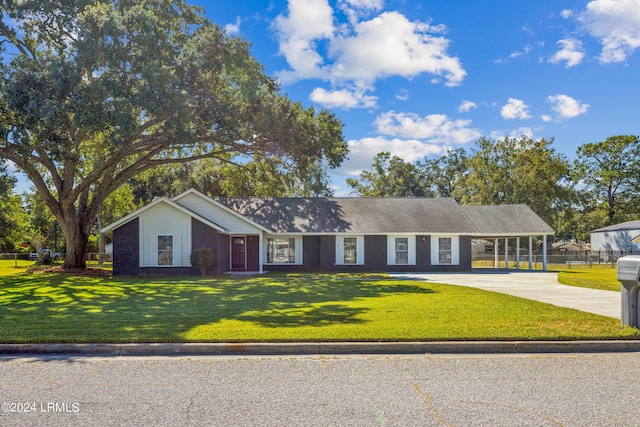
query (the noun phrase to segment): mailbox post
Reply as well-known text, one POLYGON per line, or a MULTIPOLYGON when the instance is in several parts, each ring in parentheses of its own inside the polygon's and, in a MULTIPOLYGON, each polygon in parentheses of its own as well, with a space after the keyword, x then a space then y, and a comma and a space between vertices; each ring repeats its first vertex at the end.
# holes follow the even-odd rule
POLYGON ((617 262, 617 279, 622 283, 621 292, 622 307, 621 314, 622 324, 638 328, 640 320, 638 311, 639 307, 640 285, 640 256, 636 255, 620 257, 617 262))

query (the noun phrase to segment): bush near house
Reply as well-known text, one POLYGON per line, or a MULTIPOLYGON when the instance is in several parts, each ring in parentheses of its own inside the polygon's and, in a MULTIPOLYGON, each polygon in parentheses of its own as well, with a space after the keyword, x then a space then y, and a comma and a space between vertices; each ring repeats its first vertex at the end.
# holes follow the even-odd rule
POLYGON ((198 267, 200 270, 203 278, 206 274, 206 268, 212 265, 215 261, 215 254, 211 248, 202 248, 194 249, 190 256, 190 261, 192 265, 198 267))

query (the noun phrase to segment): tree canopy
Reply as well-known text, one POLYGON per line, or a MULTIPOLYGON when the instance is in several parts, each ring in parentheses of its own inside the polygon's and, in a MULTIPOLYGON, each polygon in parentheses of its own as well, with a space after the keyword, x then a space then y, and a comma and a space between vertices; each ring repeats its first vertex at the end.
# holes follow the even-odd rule
POLYGON ((34 0, 4 2, 0 25, 1 66, 0 91, 0 155, 12 160, 29 178, 63 230, 67 249, 64 267, 84 267, 89 233, 106 197, 135 176, 160 165, 184 163, 211 157, 227 164, 274 158, 305 171, 323 162, 330 167, 337 167, 346 156, 347 146, 343 138, 341 121, 330 112, 304 108, 281 93, 277 82, 265 74, 263 68, 251 55, 247 41, 229 36, 217 25, 207 20, 202 9, 188 5, 182 0, 34 0))
POLYGON ((577 151, 578 157, 575 162, 574 179, 579 185, 585 195, 585 199, 590 201, 589 205, 590 209, 603 210, 606 214, 606 225, 628 220, 640 213, 638 207, 638 193, 640 189, 640 141, 638 136, 628 135, 609 136, 605 141, 583 144, 577 151))

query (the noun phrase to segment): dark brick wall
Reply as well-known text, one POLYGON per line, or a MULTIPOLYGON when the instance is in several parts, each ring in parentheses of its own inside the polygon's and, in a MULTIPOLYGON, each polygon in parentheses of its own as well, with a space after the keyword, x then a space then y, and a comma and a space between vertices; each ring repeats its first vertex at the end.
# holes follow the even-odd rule
MULTIPOLYGON (((381 235, 365 236, 364 244, 365 252, 365 265, 336 265, 335 250, 335 236, 303 236, 303 265, 264 265, 264 271, 324 271, 328 272, 349 271, 357 272, 372 271, 408 272, 413 271, 465 271, 471 269, 471 236, 461 236, 459 242, 460 264, 448 266, 431 265, 431 246, 430 235, 416 235, 416 265, 394 266, 387 266, 387 236, 381 235)), ((114 262, 113 267, 114 275, 197 275, 200 271, 194 267, 159 268, 155 267, 139 268, 139 219, 135 219, 113 231, 114 250, 114 262)), ((192 248, 209 247, 214 249, 216 260, 213 266, 207 268, 207 274, 212 275, 222 274, 230 270, 230 237, 219 233, 215 230, 192 218, 192 248)), ((259 236, 247 236, 247 248, 248 252, 247 265, 249 271, 259 271, 259 236)))
POLYGON ((249 234, 246 238, 247 258, 247 265, 246 267, 248 271, 259 271, 259 253, 260 249, 259 236, 257 235, 253 236, 249 234))
MULTIPOLYGON (((217 275, 223 273, 219 271, 218 259, 220 255, 217 247, 219 238, 218 232, 214 229, 192 217, 192 250, 204 247, 212 249, 216 258, 213 265, 207 267, 206 272, 207 275, 217 275)), ((195 268, 195 274, 199 274, 199 269, 195 268)))
POLYGON ((113 274, 117 276, 126 275, 135 275, 139 267, 139 221, 137 218, 113 230, 113 274))

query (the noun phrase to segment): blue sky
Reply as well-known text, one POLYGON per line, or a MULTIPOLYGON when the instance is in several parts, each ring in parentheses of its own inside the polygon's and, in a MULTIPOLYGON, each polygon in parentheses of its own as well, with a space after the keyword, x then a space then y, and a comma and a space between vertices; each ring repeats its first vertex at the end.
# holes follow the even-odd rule
MULTIPOLYGON (((375 155, 386 150, 408 161, 441 155, 449 148, 470 147, 482 136, 498 139, 507 136, 555 139, 554 149, 572 160, 578 146, 620 134, 639 134, 640 58, 640 0, 443 0, 425 1, 395 0, 186 0, 204 7, 208 17, 232 34, 252 43, 252 52, 269 74, 278 78, 286 95, 308 107, 331 109, 344 123, 344 134, 350 146, 349 159, 331 175, 338 196, 350 194, 343 180, 369 168, 375 155)), ((18 191, 29 189, 21 179, 18 191)))
POLYGON ((535 139, 553 137, 555 150, 573 160, 578 146, 620 134, 638 134, 640 82, 640 0, 490 0, 393 1, 389 0, 296 0, 210 1, 196 0, 192 3, 204 6, 208 17, 226 28, 228 33, 251 41, 253 54, 264 66, 269 74, 278 77, 287 96, 307 106, 330 109, 345 122, 344 133, 351 150, 348 161, 332 175, 337 195, 349 194, 343 179, 370 167, 374 155, 384 149, 409 161, 441 155, 449 148, 472 147, 479 137, 527 136, 535 139))

